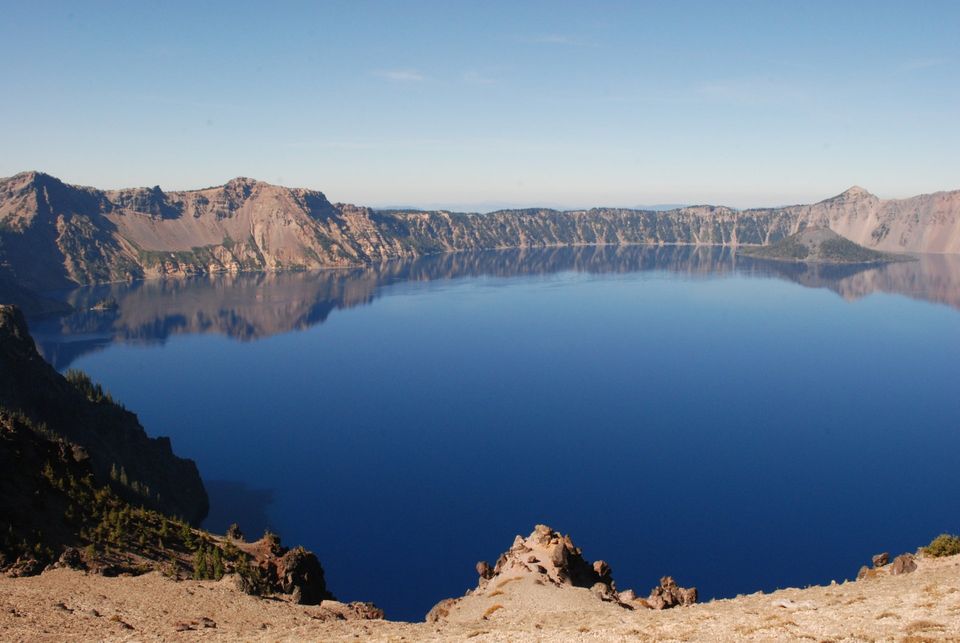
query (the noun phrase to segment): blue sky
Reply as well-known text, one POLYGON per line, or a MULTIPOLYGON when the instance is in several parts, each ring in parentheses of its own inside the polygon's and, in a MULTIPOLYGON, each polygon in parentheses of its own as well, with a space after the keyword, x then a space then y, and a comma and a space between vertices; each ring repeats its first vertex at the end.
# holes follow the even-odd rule
POLYGON ((960 187, 960 2, 426 2, 144 2, 26 3, 3 0, 0 49, 4 65, 0 103, 0 176, 37 168, 74 183, 111 187, 160 184, 165 190, 209 186, 239 175, 324 190, 331 200, 376 205, 554 204, 566 206, 709 202, 745 206, 820 200, 857 183, 886 198, 960 187))

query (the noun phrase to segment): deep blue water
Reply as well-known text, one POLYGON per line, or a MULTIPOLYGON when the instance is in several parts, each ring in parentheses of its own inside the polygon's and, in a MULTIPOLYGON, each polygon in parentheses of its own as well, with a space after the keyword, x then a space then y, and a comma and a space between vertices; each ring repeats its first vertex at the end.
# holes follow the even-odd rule
POLYGON ((112 295, 120 308, 34 325, 39 345, 58 368, 81 367, 136 412, 151 435, 171 435, 176 453, 196 460, 212 495, 211 529, 236 521, 254 537, 269 525, 287 544, 302 543, 319 553, 331 590, 344 600, 373 600, 393 618, 420 619, 435 602, 475 586, 474 562, 491 560, 539 522, 571 534, 588 558, 609 561, 619 586, 645 593, 666 573, 710 598, 850 578, 875 552, 912 550, 942 531, 960 531, 960 264, 943 257, 879 268, 811 270, 743 262, 719 250, 581 250, 453 256, 354 271, 152 282, 70 292, 74 304, 112 295))

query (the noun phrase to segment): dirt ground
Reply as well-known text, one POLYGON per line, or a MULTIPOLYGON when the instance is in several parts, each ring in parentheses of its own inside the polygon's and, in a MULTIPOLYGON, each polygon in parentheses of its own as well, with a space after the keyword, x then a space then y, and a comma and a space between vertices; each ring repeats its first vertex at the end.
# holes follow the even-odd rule
POLYGON ((941 559, 919 559, 916 572, 897 576, 887 575, 842 584, 755 594, 664 611, 628 610, 615 604, 599 602, 587 589, 542 586, 525 577, 491 586, 485 594, 470 596, 469 609, 448 622, 426 624, 352 619, 349 607, 328 601, 319 606, 300 606, 281 600, 256 598, 240 593, 228 577, 222 581, 173 581, 156 572, 138 577, 108 578, 60 568, 31 578, 0 578, 0 641, 116 641, 199 640, 290 641, 315 640, 415 641, 444 640, 501 641, 651 640, 662 641, 726 640, 903 641, 960 640, 960 555, 941 559))

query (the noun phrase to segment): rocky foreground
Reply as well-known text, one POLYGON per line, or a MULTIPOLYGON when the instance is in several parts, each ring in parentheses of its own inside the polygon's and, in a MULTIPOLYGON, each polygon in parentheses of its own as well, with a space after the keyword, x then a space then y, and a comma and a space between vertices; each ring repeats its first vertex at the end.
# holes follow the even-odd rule
POLYGON ((285 595, 269 600, 243 594, 234 575, 218 581, 175 581, 155 572, 140 576, 110 578, 68 569, 54 569, 30 578, 0 578, 0 640, 56 641, 89 640, 336 640, 415 641, 444 640, 508 641, 633 640, 682 641, 705 640, 890 640, 923 641, 960 639, 960 557, 899 556, 891 562, 882 555, 854 581, 802 589, 788 589, 696 604, 695 590, 682 589, 667 578, 644 600, 629 591, 618 591, 604 562, 588 563, 569 538, 540 526, 526 539, 519 537, 494 566, 478 563, 479 585, 463 597, 440 602, 422 623, 389 622, 370 606, 325 600, 318 605, 298 605, 285 595))

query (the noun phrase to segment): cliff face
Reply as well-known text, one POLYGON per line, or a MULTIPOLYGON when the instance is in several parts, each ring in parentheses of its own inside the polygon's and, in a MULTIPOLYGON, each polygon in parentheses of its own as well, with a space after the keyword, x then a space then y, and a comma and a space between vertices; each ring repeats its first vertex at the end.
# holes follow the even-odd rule
POLYGON ((484 214, 376 210, 344 204, 331 204, 321 192, 280 187, 240 177, 218 187, 186 192, 163 192, 159 188, 106 191, 67 185, 48 175, 32 172, 0 180, 0 273, 29 288, 53 288, 71 284, 116 281, 154 276, 349 266, 430 253, 480 249, 606 244, 681 244, 714 245, 769 244, 807 227, 827 227, 855 242, 882 251, 960 253, 960 190, 899 200, 882 200, 857 187, 818 204, 769 209, 736 210, 724 207, 698 206, 660 212, 605 208, 580 211, 508 210, 484 214))
POLYGON ((926 253, 960 253, 960 191, 941 192, 896 200, 883 200, 856 186, 837 196, 811 205, 792 206, 776 210, 750 210, 744 212, 780 212, 788 218, 797 221, 800 227, 825 227, 856 243, 879 251, 926 253))
POLYGON ((198 524, 208 512, 208 498, 194 462, 173 455, 169 438, 149 438, 135 416, 115 403, 87 381, 69 381, 54 370, 38 353, 20 310, 13 307, 0 305, 0 409, 22 416, 33 426, 42 427, 43 438, 63 440, 82 448, 88 453, 93 473, 102 484, 109 483, 120 496, 135 505, 159 510, 169 515, 178 515, 198 524))

